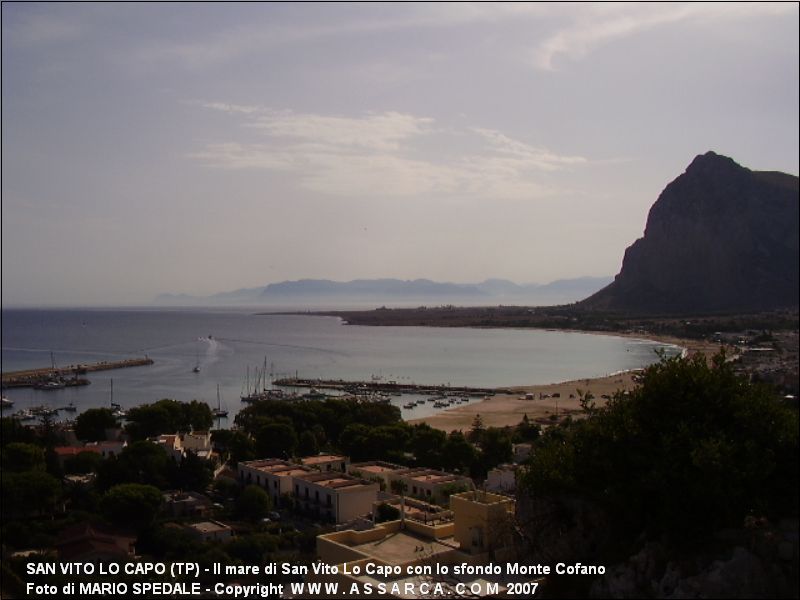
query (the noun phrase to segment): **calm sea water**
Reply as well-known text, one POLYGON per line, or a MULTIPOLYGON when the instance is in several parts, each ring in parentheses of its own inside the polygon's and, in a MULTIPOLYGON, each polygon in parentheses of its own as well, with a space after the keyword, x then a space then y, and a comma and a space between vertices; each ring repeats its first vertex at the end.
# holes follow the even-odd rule
MULTIPOLYGON (((92 385, 43 392, 27 388, 5 390, 3 394, 15 402, 13 411, 37 405, 64 406, 71 402, 81 411, 91 407, 109 406, 112 377, 114 401, 126 408, 168 397, 183 401, 198 399, 216 407, 216 385, 220 386, 223 407, 231 411, 229 422, 243 405, 239 399, 244 388, 247 368, 252 376, 266 361, 268 370, 276 374, 315 378, 369 379, 375 375, 400 382, 491 387, 548 383, 603 375, 618 371, 641 367, 658 360, 655 350, 662 347, 672 354, 678 349, 640 340, 566 332, 492 329, 351 326, 331 317, 275 315, 258 315, 249 310, 79 309, 48 310, 6 309, 2 311, 2 371, 50 366, 52 351, 57 366, 147 356, 156 362, 151 366, 88 373, 92 385), (191 372, 197 362, 201 372, 191 372)), ((436 412, 430 403, 410 411, 403 409, 403 417, 416 418, 436 412)), ((394 397, 392 402, 400 406, 411 398, 394 397)))

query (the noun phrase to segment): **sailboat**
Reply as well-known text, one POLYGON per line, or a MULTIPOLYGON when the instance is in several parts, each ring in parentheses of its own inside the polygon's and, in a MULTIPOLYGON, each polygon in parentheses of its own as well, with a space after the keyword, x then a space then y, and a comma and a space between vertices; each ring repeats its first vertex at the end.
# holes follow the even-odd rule
POLYGON ((227 418, 229 411, 221 409, 221 401, 219 388, 219 384, 217 384, 217 394, 218 406, 216 409, 212 409, 212 413, 213 417, 218 418, 227 418))
POLYGON ((196 364, 192 370, 195 373, 199 373, 200 371, 199 352, 199 350, 196 354, 196 364))

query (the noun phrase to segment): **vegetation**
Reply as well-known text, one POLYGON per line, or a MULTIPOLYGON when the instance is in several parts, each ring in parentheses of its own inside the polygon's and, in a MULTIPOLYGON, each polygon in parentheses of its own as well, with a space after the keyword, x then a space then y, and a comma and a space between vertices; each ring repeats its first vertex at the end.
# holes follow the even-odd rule
POLYGON ((774 517, 798 514, 798 414, 777 402, 773 390, 750 383, 735 373, 723 354, 718 354, 709 365, 704 356, 665 358, 644 371, 641 386, 628 395, 618 394, 601 409, 588 400, 584 403, 589 419, 571 421, 560 427, 551 428, 539 441, 523 484, 533 499, 568 497, 579 498, 605 512, 618 539, 634 540, 643 533, 685 543, 724 527, 739 527, 746 515, 774 517))
POLYGON ((128 411, 126 431, 135 439, 139 440, 167 433, 186 432, 194 430, 209 430, 213 423, 211 410, 206 403, 193 400, 187 403, 168 399, 162 399, 157 402, 133 408, 128 411))
POLYGON ((106 430, 118 426, 117 420, 114 416, 112 410, 108 408, 93 408, 83 412, 76 418, 75 433, 77 438, 88 442, 101 441, 106 439, 106 430))
POLYGON ((141 530, 153 522, 162 501, 162 494, 158 489, 152 486, 133 483, 126 483, 112 487, 103 497, 101 501, 101 509, 104 515, 113 523, 126 527, 131 526, 141 530))

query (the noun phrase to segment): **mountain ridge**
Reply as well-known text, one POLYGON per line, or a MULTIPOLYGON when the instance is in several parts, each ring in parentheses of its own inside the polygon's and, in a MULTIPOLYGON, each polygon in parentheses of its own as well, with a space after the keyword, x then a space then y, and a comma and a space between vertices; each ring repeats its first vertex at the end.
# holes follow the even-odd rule
POLYGON ((728 157, 710 151, 696 157, 683 173, 666 186, 649 211, 644 234, 626 249, 621 270, 611 284, 577 304, 582 309, 637 313, 706 313, 724 311, 755 311, 798 306, 798 177, 775 171, 751 171, 728 157))

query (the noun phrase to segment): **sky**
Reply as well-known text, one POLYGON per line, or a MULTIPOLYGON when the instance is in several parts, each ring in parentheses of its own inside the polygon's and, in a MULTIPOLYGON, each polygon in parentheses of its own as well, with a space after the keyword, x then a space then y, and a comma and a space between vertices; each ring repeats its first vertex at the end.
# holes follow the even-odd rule
POLYGON ((642 235, 649 209, 667 183, 681 174, 696 155, 713 149, 750 168, 798 173, 798 7, 797 3, 623 4, 95 4, 3 3, 2 8, 2 288, 4 305, 100 305, 149 303, 159 293, 209 294, 292 279, 420 278, 464 283, 499 277, 522 283, 618 273, 625 248, 642 235))

